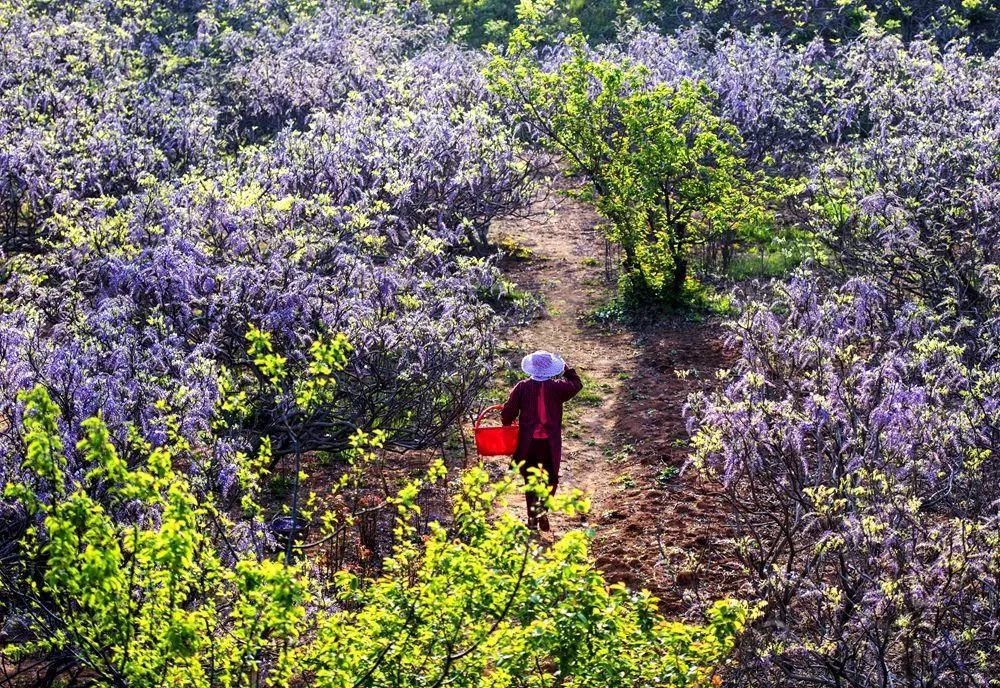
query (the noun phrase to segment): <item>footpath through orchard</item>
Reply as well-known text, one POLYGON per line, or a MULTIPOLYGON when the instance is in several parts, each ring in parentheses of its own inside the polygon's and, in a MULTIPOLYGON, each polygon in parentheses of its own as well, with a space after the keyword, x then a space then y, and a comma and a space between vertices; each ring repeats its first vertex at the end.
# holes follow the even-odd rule
POLYGON ((594 531, 593 551, 598 564, 610 581, 622 581, 632 589, 647 588, 659 597, 665 612, 678 615, 696 611, 705 602, 739 592, 740 575, 734 559, 726 506, 717 487, 702 480, 692 471, 680 472, 687 454, 682 408, 689 394, 715 382, 715 371, 729 363, 718 320, 698 322, 679 317, 642 327, 595 325, 592 313, 609 302, 615 288, 605 277, 603 240, 596 228, 599 218, 590 207, 571 199, 549 197, 539 201, 530 217, 496 223, 494 239, 512 241, 529 253, 525 259, 505 262, 507 278, 543 299, 542 315, 512 334, 510 345, 513 366, 523 352, 544 348, 559 352, 584 378, 585 390, 566 406, 560 490, 581 489, 593 499, 591 513, 584 519, 552 518, 553 538, 571 528, 588 527, 594 531))

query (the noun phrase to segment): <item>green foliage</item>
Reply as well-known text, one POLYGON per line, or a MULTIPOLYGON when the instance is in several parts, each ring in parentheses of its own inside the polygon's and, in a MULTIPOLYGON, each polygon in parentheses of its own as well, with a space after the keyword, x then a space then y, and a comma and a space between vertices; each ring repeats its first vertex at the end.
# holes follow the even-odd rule
POLYGON ((659 471, 656 476, 656 480, 659 484, 663 485, 671 483, 680 473, 680 469, 675 466, 666 466, 659 471))
MULTIPOLYGON (((771 228, 747 237, 747 241, 733 244, 733 251, 723 256, 720 262, 721 274, 727 278, 736 281, 755 278, 780 278, 792 274, 795 269, 807 261, 824 262, 828 258, 815 234, 793 227, 779 227, 771 228)), ((705 269, 710 269, 712 265, 706 265, 705 269)))
POLYGON ((778 183, 748 169, 739 154, 740 138, 735 127, 715 113, 715 95, 702 83, 684 81, 675 88, 652 83, 643 68, 593 58, 580 35, 571 40, 572 55, 553 70, 545 70, 532 56, 532 34, 520 29, 513 34, 507 55, 496 54, 487 73, 493 90, 512 105, 542 143, 565 158, 569 173, 581 175, 586 183, 580 195, 592 203, 609 222, 606 234, 623 248, 624 260, 620 291, 642 303, 651 299, 674 304, 690 301, 698 290, 690 271, 694 249, 710 241, 760 241, 774 224, 767 203, 779 193, 778 183))
MULTIPOLYGON (((749 613, 746 605, 727 599, 712 606, 705 626, 663 621, 649 593, 633 594, 620 585, 607 586, 589 558, 586 534, 573 531, 545 550, 534 541, 525 526, 507 514, 496 516, 496 503, 513 491, 513 477, 493 485, 481 468, 463 473, 454 502, 452 528, 433 521, 425 535, 417 527, 422 480, 407 485, 393 501, 397 510, 394 550, 378 580, 365 580, 341 571, 332 582, 319 580, 307 565, 242 555, 229 565, 211 534, 223 515, 211 503, 195 497, 185 475, 173 472, 174 449, 152 450, 146 465, 131 471, 119 460, 100 419, 88 420, 81 448, 98 468, 74 484, 56 466, 56 409, 42 389, 30 393, 26 435, 37 451, 25 464, 60 488, 50 496, 33 495, 27 487, 10 487, 6 490, 42 518, 21 540, 16 572, 3 574, 3 594, 18 596, 34 640, 15 647, 11 660, 55 651, 79 664, 96 686, 441 686, 549 686, 592 687, 654 685, 679 687, 712 685, 749 613), (127 503, 138 518, 116 519, 90 495, 98 487, 113 494, 112 506, 127 503)), ((587 508, 586 500, 577 492, 549 500, 551 509, 570 514, 587 508)), ((446 475, 443 464, 435 463, 425 481, 438 481, 446 475)), ((537 477, 527 488, 545 494, 545 486, 537 477)))
MULTIPOLYGON (((38 476, 56 493, 61 489, 66 460, 62 454, 63 446, 55 420, 57 409, 48 394, 42 389, 38 388, 19 395, 25 404, 24 417, 25 445, 26 449, 24 467, 38 476)), ((33 514, 39 506, 31 492, 15 486, 12 488, 16 496, 24 501, 33 514)))
MULTIPOLYGON (((336 386, 335 374, 343 370, 353 348, 343 333, 331 338, 320 338, 313 342, 309 350, 309 358, 302 371, 295 375, 293 389, 295 406, 302 411, 308 411, 321 404, 331 402, 331 396, 336 386)), ((247 352, 262 377, 276 390, 280 390, 288 378, 287 358, 274 352, 271 335, 251 325, 246 335, 249 346, 247 352)))
POLYGON ((279 387, 286 375, 285 365, 287 361, 286 357, 274 353, 272 341, 270 334, 262 331, 252 325, 248 330, 246 337, 249 345, 248 352, 254 364, 262 376, 275 387, 279 387))
MULTIPOLYGON (((25 465, 53 482, 54 496, 46 501, 24 486, 9 486, 5 493, 27 505, 42 518, 40 528, 30 530, 21 543, 20 574, 41 570, 41 576, 20 575, 13 586, 5 575, 3 593, 32 601, 28 623, 35 639, 15 647, 12 658, 67 652, 89 671, 99 686, 223 686, 250 685, 263 656, 275 656, 274 677, 287 676, 287 645, 298 637, 309 592, 300 570, 271 561, 239 560, 233 568, 224 566, 209 535, 209 524, 217 515, 212 506, 197 499, 186 480, 171 469, 172 453, 166 447, 152 451, 145 467, 130 471, 117 455, 103 423, 97 418, 87 421, 79 448, 96 467, 82 483, 70 484, 62 472, 29 460, 25 465), (113 494, 112 505, 142 504, 147 515, 129 522, 113 518, 103 503, 90 496, 99 485, 113 494)), ((56 410, 40 387, 29 394, 31 441, 40 446, 57 447, 56 410)))
POLYGON ((430 0, 429 5, 433 11, 448 16, 452 27, 458 38, 476 46, 481 46, 489 43, 504 44, 512 31, 518 25, 530 24, 540 37, 553 38, 560 34, 581 31, 592 40, 600 41, 612 38, 615 31, 615 21, 624 11, 622 3, 612 0, 521 0, 515 3, 508 0, 430 0))
MULTIPOLYGON (((797 41, 807 41, 817 37, 832 40, 849 40, 863 33, 867 28, 874 27, 899 35, 906 40, 927 36, 943 42, 961 36, 977 47, 993 51, 997 44, 996 28, 1000 5, 996 0, 948 0, 932 2, 928 0, 692 0, 683 3, 690 16, 716 26, 726 23, 744 27, 759 26, 797 41)), ((673 0, 663 0, 664 9, 678 4, 673 0)))
POLYGON ((575 396, 575 403, 583 406, 594 407, 599 407, 603 405, 612 390, 611 386, 606 382, 600 381, 595 379, 586 373, 582 373, 581 378, 584 384, 583 389, 575 396))

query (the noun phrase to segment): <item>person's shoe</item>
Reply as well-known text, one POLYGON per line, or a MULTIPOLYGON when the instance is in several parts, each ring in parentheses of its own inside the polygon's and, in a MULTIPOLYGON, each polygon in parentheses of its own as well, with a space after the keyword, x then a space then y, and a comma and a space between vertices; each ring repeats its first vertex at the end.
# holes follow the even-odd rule
POLYGON ((539 529, 539 523, 537 517, 528 517, 526 526, 529 530, 536 531, 539 529))
POLYGON ((537 528, 544 532, 550 532, 550 526, 549 521, 547 515, 543 515, 538 518, 537 528))

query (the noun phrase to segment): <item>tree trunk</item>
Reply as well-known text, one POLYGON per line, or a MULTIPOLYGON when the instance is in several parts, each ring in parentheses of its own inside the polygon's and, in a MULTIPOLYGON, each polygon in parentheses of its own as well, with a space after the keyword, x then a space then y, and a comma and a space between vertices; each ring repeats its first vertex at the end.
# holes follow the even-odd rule
POLYGON ((623 262, 623 266, 626 272, 632 272, 639 268, 638 260, 634 246, 628 243, 623 242, 621 245, 625 255, 625 258, 623 262))
POLYGON ((688 272, 688 259, 680 257, 674 257, 674 268, 671 287, 671 297, 677 301, 681 300, 682 295, 688 272))
POLYGON ((689 267, 689 261, 685 251, 686 223, 679 221, 673 223, 670 243, 671 249, 671 256, 674 266, 672 278, 670 298, 678 303, 682 301, 683 289, 687 278, 689 267))

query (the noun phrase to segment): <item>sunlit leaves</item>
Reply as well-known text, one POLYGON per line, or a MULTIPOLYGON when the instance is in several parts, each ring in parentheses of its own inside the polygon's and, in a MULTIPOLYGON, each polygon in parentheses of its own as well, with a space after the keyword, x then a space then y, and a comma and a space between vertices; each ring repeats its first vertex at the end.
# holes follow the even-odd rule
MULTIPOLYGON (((268 558, 241 557, 229 568, 207 534, 215 506, 196 499, 185 476, 171 472, 156 476, 142 469, 105 472, 101 477, 116 493, 133 495, 145 508, 158 507, 157 517, 130 522, 116 521, 83 488, 41 505, 45 524, 20 544, 45 570, 43 581, 7 591, 17 597, 37 640, 22 644, 18 652, 55 651, 84 667, 100 686, 153 686, 165 681, 182 687, 315 685, 320 686, 422 686, 447 680, 449 685, 544 688, 555 679, 577 688, 648 685, 692 688, 716 684, 725 659, 749 617, 747 605, 726 599, 711 606, 704 627, 662 620, 649 594, 633 594, 620 585, 608 586, 589 559, 586 534, 572 532, 546 550, 537 544, 526 527, 508 514, 496 516, 496 501, 513 493, 514 476, 493 484, 479 467, 465 473, 455 508, 455 532, 434 521, 424 534, 415 527, 417 491, 447 473, 439 461, 425 477, 408 484, 393 501, 398 511, 397 540, 381 577, 366 581, 341 571, 330 584, 314 577, 309 567, 268 558)), ((86 441, 96 463, 114 464, 100 421, 86 422, 93 436, 86 441)), ((39 389, 34 395, 40 405, 47 396, 39 389)))
POLYGON ((61 490, 63 479, 63 469, 65 465, 65 459, 62 455, 62 444, 56 424, 57 410, 50 397, 42 390, 37 388, 26 392, 22 396, 25 403, 24 417, 25 433, 25 467, 49 482, 53 489, 61 490))
POLYGON ((273 346, 270 335, 252 327, 247 331, 246 338, 249 344, 248 354, 250 355, 255 366, 259 369, 261 373, 274 387, 278 387, 287 375, 285 368, 286 358, 273 352, 273 346))

